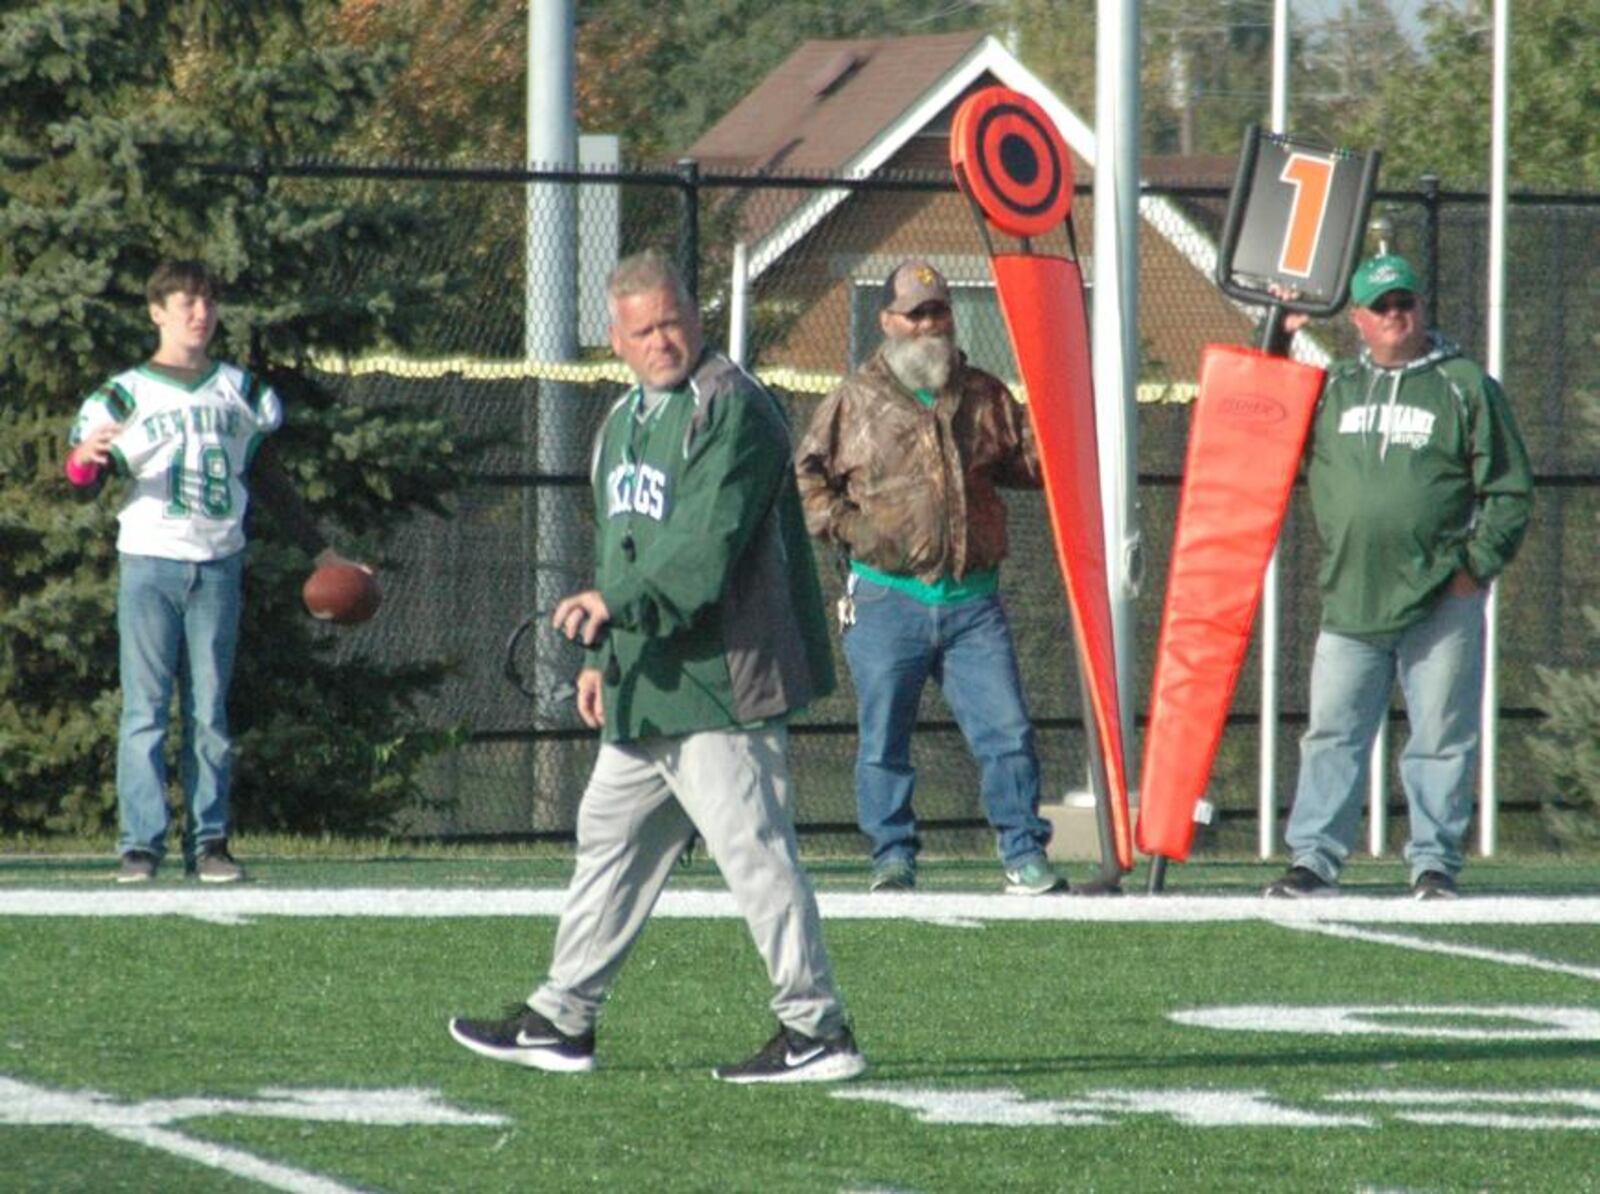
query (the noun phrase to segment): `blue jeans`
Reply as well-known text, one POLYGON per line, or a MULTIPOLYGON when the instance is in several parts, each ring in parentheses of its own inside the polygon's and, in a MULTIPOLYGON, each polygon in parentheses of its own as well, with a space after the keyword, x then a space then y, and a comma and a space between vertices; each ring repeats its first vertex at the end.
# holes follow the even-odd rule
POLYGON ((1400 758, 1400 772, 1408 806, 1410 831, 1404 854, 1413 880, 1428 869, 1455 876, 1463 865, 1462 845, 1470 822, 1480 739, 1485 594, 1458 596, 1445 593, 1423 620, 1400 632, 1357 638, 1324 631, 1319 634, 1312 667, 1309 729, 1301 741, 1301 766, 1286 838, 1296 864, 1334 881, 1355 844, 1368 783, 1372 745, 1398 676, 1407 711, 1411 733, 1400 758))
POLYGON ((843 633, 844 650, 858 698, 859 742, 856 775, 859 826, 871 840, 873 863, 914 858, 919 845, 912 803, 915 774, 910 762, 910 737, 924 685, 931 676, 938 684, 981 769, 981 795, 987 819, 997 832, 999 855, 1009 867, 1045 853, 1052 826, 1038 815, 1040 773, 1009 626, 997 596, 948 605, 929 605, 861 577, 852 576, 856 622, 843 633))
POLYGON ((118 616, 123 703, 118 748, 119 853, 137 849, 164 856, 169 819, 165 749, 174 686, 178 686, 183 733, 180 774, 187 817, 182 845, 186 859, 192 859, 200 846, 227 838, 232 749, 227 724, 226 703, 238 638, 244 552, 220 560, 198 563, 126 554, 120 557, 118 616))

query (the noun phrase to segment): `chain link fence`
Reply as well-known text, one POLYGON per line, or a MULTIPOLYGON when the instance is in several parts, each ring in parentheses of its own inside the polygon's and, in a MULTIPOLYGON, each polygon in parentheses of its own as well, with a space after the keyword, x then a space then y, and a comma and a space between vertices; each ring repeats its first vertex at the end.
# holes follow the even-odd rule
MULTIPOLYGON (((972 360, 1014 383, 1016 373, 971 213, 944 173, 861 180, 712 176, 685 162, 673 171, 598 174, 313 166, 277 170, 269 182, 323 202, 376 196, 433 212, 431 236, 341 268, 417 269, 449 277, 445 295, 404 350, 318 364, 343 400, 370 407, 423 402, 439 408, 480 451, 450 519, 421 518, 398 532, 385 567, 385 614, 349 637, 348 648, 395 659, 446 658, 455 668, 426 715, 471 730, 469 744, 435 764, 428 783, 437 802, 399 827, 404 834, 460 840, 569 835, 595 743, 568 711, 535 707, 501 679, 501 645, 522 616, 587 581, 593 528, 585 470, 597 421, 630 380, 606 350, 603 278, 618 256, 655 246, 674 254, 697 292, 712 343, 741 335, 745 359, 785 402, 797 437, 821 396, 876 347, 876 288, 895 263, 912 255, 933 261, 952 281, 959 339, 972 360), (744 246, 748 318, 735 320, 734 246, 744 246)), ((1538 728, 1536 664, 1571 666, 1594 660, 1578 609, 1595 593, 1600 478, 1577 433, 1580 404, 1600 393, 1600 204, 1591 197, 1520 199, 1511 211, 1506 381, 1541 484, 1531 536, 1501 587, 1501 807, 1514 817, 1546 795, 1525 743, 1538 728)), ((1255 315, 1222 297, 1210 278, 1210 255, 1228 200, 1223 188, 1170 186, 1145 192, 1140 233, 1139 522, 1146 564, 1137 613, 1137 690, 1124 696, 1141 714, 1146 705, 1198 358, 1204 344, 1254 342, 1255 315)), ((1087 761, 1070 627, 1044 505, 1036 492, 1009 494, 1013 549, 1002 576, 1050 797, 1084 787, 1087 761)), ((1482 361, 1487 254, 1484 197, 1422 189, 1381 193, 1375 210, 1393 224, 1393 245, 1422 268, 1442 328, 1482 361)), ((1315 581, 1319 554, 1302 491, 1296 491, 1280 546, 1281 609, 1279 807, 1291 796, 1319 605, 1315 581)), ((854 841, 854 698, 839 654, 840 689, 794 722, 792 740, 801 830, 854 841)), ((930 685, 914 740, 918 811, 934 848, 986 849, 975 768, 942 700, 930 685)), ((1258 644, 1246 663, 1209 794, 1223 818, 1198 839, 1197 850, 1248 842, 1255 813, 1261 688, 1258 644)), ((1334 356, 1354 350, 1354 330, 1341 318, 1311 329, 1315 346, 1334 356)), ((1092 245, 1092 197, 1081 192, 1075 205, 1076 246, 1092 245)), ((818 560, 830 601, 839 585, 830 560, 818 560)), ((1071 252, 1065 234, 1039 251, 1071 252)))

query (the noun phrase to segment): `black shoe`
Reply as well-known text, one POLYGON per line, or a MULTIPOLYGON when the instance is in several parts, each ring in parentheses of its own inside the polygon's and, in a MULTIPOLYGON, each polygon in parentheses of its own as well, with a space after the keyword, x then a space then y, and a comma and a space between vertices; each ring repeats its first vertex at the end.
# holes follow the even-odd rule
POLYGON ((1413 898, 1419 900, 1457 899, 1459 893, 1454 879, 1444 872, 1429 870, 1420 874, 1412 885, 1411 892, 1413 898))
POLYGON ((122 855, 119 867, 115 877, 116 882, 122 884, 150 882, 155 876, 159 861, 154 854, 140 850, 130 850, 122 855))
POLYGON ((457 1017, 449 1021, 449 1033, 461 1045, 483 1056, 549 1072, 566 1073, 588 1072, 595 1068, 593 1030, 577 1037, 564 1033, 545 1017, 524 1004, 509 1007, 507 1018, 502 1020, 469 1020, 457 1017))
POLYGON ((246 875, 242 867, 231 855, 224 839, 203 844, 200 848, 200 853, 195 865, 195 873, 202 883, 230 883, 242 881, 246 875))
POLYGON ((851 1030, 846 1026, 828 1038, 815 1038, 780 1024, 778 1031, 760 1051, 745 1062, 717 1067, 713 1070, 714 1077, 731 1083, 841 1081, 856 1077, 867 1069, 867 1061, 856 1047, 851 1030))
POLYGON ((874 866, 869 883, 869 892, 897 892, 914 890, 916 885, 916 870, 914 862, 908 858, 896 856, 874 866))
POLYGON ((1337 895, 1338 885, 1323 878, 1308 868, 1300 866, 1292 866, 1284 875, 1269 885, 1263 893, 1267 898, 1307 898, 1337 895))

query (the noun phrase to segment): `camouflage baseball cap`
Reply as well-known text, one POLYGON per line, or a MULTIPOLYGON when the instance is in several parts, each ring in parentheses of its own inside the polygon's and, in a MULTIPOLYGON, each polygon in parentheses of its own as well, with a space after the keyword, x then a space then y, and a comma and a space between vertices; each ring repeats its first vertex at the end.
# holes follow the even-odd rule
POLYGON ((1370 258, 1360 264, 1354 272, 1350 286, 1350 299, 1359 307, 1369 307, 1381 296, 1392 291, 1401 290, 1418 293, 1417 277, 1410 263, 1403 257, 1391 253, 1370 258))
POLYGON ((950 292, 945 278, 928 263, 920 261, 907 261, 896 267, 884 282, 880 309, 906 315, 928 301, 950 305, 950 292))

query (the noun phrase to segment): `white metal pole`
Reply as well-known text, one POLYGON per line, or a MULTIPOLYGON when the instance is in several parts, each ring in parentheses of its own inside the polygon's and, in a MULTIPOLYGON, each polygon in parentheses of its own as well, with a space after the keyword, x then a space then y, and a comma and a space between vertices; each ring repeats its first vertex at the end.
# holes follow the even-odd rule
POLYGON ((1097 14, 1092 310, 1092 360, 1109 597, 1126 774, 1133 789, 1137 786, 1134 707, 1136 694, 1134 601, 1137 595, 1139 550, 1133 488, 1136 482, 1136 388, 1138 351, 1138 230, 1140 96, 1139 87, 1139 15, 1136 0, 1099 0, 1097 14))
POLYGON ((1289 21, 1288 0, 1274 0, 1273 11, 1271 83, 1271 130, 1280 134, 1287 131, 1289 90, 1288 71, 1289 47, 1289 21))
MULTIPOLYGON (((533 182, 527 188, 525 247, 525 355, 531 362, 561 362, 576 359, 578 346, 577 186, 567 182, 533 182)), ((527 18, 528 50, 526 88, 527 160, 530 169, 576 169, 577 139, 574 112, 575 48, 574 0, 531 0, 527 18)), ((582 574, 583 540, 575 534, 573 517, 554 489, 524 490, 523 520, 533 568, 523 570, 523 586, 532 585, 523 608, 544 611, 578 587, 582 574)), ((537 404, 526 404, 524 442, 537 472, 548 475, 583 471, 585 452, 580 406, 564 383, 540 377, 537 404)), ((543 689, 554 690, 554 684, 544 684, 556 662, 542 659, 534 661, 543 689)), ((557 703, 541 699, 535 713, 543 719, 560 716, 557 703)))
MULTIPOLYGON (((1261 681, 1258 770, 1258 856, 1264 859, 1272 856, 1276 845, 1276 762, 1277 758, 1280 672, 1278 553, 1275 547, 1263 576, 1260 628, 1261 681)), ((1281 134, 1287 130, 1288 86, 1288 0, 1274 0, 1273 12, 1270 129, 1281 134)))
MULTIPOLYGON (((568 183, 532 183, 528 189, 528 222, 526 232, 526 353, 529 358, 546 361, 572 360, 577 351, 577 187, 568 183)), ((527 158, 530 169, 574 170, 577 164, 577 139, 574 112, 575 49, 574 0, 532 0, 528 14, 528 57, 526 87, 527 158)))
POLYGON ((740 241, 734 244, 731 270, 728 349, 729 357, 733 362, 742 366, 746 365, 748 326, 748 248, 746 242, 740 241))
POLYGON ((1387 704, 1373 741, 1369 759, 1368 810, 1368 837, 1369 853, 1374 857, 1382 857, 1386 847, 1386 828, 1388 785, 1387 763, 1388 757, 1389 722, 1387 704))
POLYGON ((1271 857, 1276 847, 1276 763, 1277 759, 1280 673, 1278 556, 1275 548, 1264 571, 1260 629, 1261 657, 1261 687, 1258 768, 1258 856, 1263 859, 1271 857))
MULTIPOLYGON (((1502 380, 1504 371, 1506 236, 1508 149, 1508 88, 1510 37, 1510 0, 1495 0, 1493 18, 1490 199, 1486 369, 1491 376, 1502 380)), ((1480 794, 1480 853, 1491 857, 1496 851, 1498 799, 1497 779, 1498 733, 1498 630, 1497 625, 1498 585, 1492 583, 1485 611, 1484 678, 1481 719, 1480 794)))

